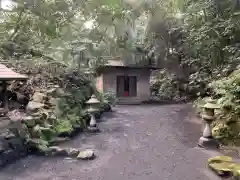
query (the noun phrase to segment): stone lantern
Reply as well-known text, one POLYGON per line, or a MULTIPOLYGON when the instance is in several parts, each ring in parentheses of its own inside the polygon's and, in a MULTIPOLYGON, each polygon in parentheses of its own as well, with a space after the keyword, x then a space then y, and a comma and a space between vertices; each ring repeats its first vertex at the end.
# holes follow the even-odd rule
POLYGON ((96 97, 95 95, 90 96, 92 97, 85 103, 89 105, 89 109, 87 110, 89 113, 91 117, 90 123, 88 127, 88 130, 91 132, 99 132, 99 130, 97 126, 95 115, 98 111, 98 107, 100 103, 100 102, 96 97))
POLYGON ((203 107, 203 109, 202 118, 205 124, 202 137, 200 137, 198 144, 199 147, 208 148, 219 148, 219 145, 217 141, 213 138, 212 134, 212 130, 211 125, 212 123, 215 119, 215 115, 214 110, 219 108, 218 105, 215 104, 213 100, 209 100, 203 107))

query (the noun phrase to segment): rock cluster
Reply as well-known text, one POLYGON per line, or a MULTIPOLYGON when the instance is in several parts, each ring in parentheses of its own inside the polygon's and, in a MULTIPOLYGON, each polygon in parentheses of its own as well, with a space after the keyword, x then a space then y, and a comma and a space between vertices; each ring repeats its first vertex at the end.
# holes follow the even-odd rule
MULTIPOLYGON (((31 100, 28 104, 26 110, 27 116, 23 118, 23 121, 27 126, 29 130, 30 136, 29 142, 31 147, 37 147, 37 150, 44 151, 51 145, 57 144, 68 139, 67 137, 71 136, 71 134, 75 132, 77 128, 83 128, 80 120, 84 121, 82 114, 70 117, 73 119, 61 119, 60 114, 62 110, 59 104, 63 101, 62 99, 71 95, 65 93, 62 89, 58 88, 53 88, 45 92, 35 92, 31 100), (62 135, 66 137, 58 137, 62 135)), ((82 109, 79 107, 79 111, 82 109)))
POLYGON ((66 138, 59 138, 55 128, 58 122, 56 115, 56 110, 58 106, 59 97, 66 95, 56 88, 51 89, 45 92, 35 92, 33 96, 29 102, 26 108, 26 113, 21 113, 17 110, 12 111, 7 114, 11 121, 7 129, 9 130, 7 134, 2 134, 4 140, 9 139, 9 136, 13 136, 10 138, 20 139, 18 138, 24 139, 27 147, 31 149, 43 151, 51 144, 56 144, 61 141, 66 140, 66 138))
MULTIPOLYGON (((59 156, 69 157, 79 159, 94 159, 95 156, 93 150, 86 150, 82 151, 75 149, 63 149, 56 146, 60 143, 69 139, 76 132, 86 127, 86 126, 91 117, 83 110, 84 106, 84 103, 89 96, 87 93, 82 93, 82 89, 77 92, 76 95, 66 93, 57 86, 47 90, 35 91, 27 104, 25 112, 19 112, 17 109, 7 114, 11 120, 8 129, 8 133, 3 135, 2 140, 0 140, 0 166, 3 166, 8 163, 17 159, 28 154, 29 152, 33 153, 37 153, 41 155, 59 156), (79 100, 77 104, 75 104, 75 100, 79 100), (76 99, 77 98, 80 94, 80 98, 76 99), (69 104, 69 99, 70 100, 70 107, 69 104)), ((99 111, 96 116, 100 118, 103 112, 111 110, 110 104, 101 102, 99 111)))
POLYGON ((94 151, 91 149, 81 150, 83 151, 74 148, 66 149, 56 146, 51 146, 46 153, 46 155, 51 156, 60 156, 74 158, 81 160, 92 160, 96 157, 94 151))

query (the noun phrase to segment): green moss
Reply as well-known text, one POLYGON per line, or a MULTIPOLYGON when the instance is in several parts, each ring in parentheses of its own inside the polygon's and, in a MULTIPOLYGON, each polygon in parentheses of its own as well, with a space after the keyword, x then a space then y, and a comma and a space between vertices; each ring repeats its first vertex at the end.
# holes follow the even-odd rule
POLYGON ((208 166, 220 176, 227 175, 229 176, 240 177, 240 164, 234 162, 232 158, 227 156, 216 156, 218 157, 210 158, 208 161, 208 166))

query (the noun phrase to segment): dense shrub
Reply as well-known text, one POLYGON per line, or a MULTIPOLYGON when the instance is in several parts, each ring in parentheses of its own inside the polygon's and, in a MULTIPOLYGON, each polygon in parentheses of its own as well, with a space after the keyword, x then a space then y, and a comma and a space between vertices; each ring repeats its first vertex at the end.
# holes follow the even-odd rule
MULTIPOLYGON (((217 120, 213 123, 213 135, 224 143, 232 142, 235 143, 239 143, 240 135, 240 71, 236 70, 231 74, 227 77, 211 82, 213 83, 208 84, 212 91, 211 98, 215 99, 217 104, 220 105, 220 109, 216 111, 217 120)), ((204 100, 208 99, 206 97, 205 99, 201 99, 195 102, 196 106, 196 107, 200 107, 200 104, 204 104, 204 100)))
POLYGON ((103 95, 103 99, 106 100, 104 101, 111 105, 115 105, 116 101, 116 97, 115 93, 111 92, 107 92, 109 93, 104 93, 103 95))
POLYGON ((172 100, 176 101, 181 100, 194 100, 208 96, 214 93, 211 86, 208 85, 214 80, 217 80, 224 77, 228 77, 235 69, 234 66, 227 65, 223 65, 218 67, 211 70, 206 69, 202 69, 198 71, 192 72, 187 76, 178 77, 176 74, 172 73, 171 74, 169 70, 165 70, 165 69, 155 72, 151 82, 151 89, 152 95, 157 97, 161 100, 172 100))
POLYGON ((186 80, 182 78, 177 77, 176 75, 171 73, 166 70, 162 70, 158 72, 157 72, 153 78, 150 84, 150 88, 152 95, 152 96, 156 97, 160 100, 166 100, 181 101, 191 99, 191 93, 188 92, 188 80, 186 80))

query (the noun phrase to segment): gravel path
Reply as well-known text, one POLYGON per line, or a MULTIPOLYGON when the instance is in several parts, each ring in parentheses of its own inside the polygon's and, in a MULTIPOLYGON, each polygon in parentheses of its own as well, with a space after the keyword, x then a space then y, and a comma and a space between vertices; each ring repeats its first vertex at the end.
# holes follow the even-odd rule
POLYGON ((37 157, 33 156, 21 160, 16 163, 11 165, 0 171, 0 180, 198 180, 217 180, 219 179, 206 168, 207 158, 216 155, 216 153, 200 149, 195 147, 197 141, 201 133, 201 125, 191 118, 191 105, 185 105, 160 105, 122 106, 116 107, 116 112, 107 114, 102 119, 100 124, 101 134, 92 135, 82 134, 72 141, 62 145, 67 147, 71 146, 77 148, 93 148, 96 152, 97 158, 92 161, 78 161, 69 159, 37 157))

